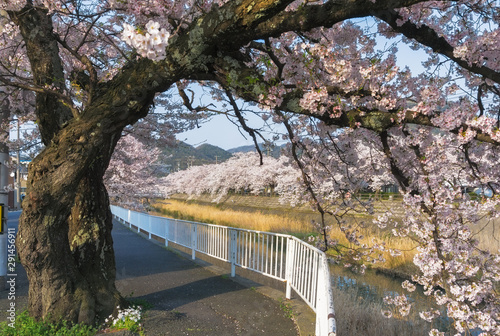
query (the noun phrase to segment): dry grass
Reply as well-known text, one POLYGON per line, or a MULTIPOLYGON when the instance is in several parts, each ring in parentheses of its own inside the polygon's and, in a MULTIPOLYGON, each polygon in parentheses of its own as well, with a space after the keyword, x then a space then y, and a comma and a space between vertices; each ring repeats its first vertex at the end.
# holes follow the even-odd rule
MULTIPOLYGON (((367 228, 369 229, 361 229, 360 232, 363 237, 359 242, 367 246, 373 246, 374 242, 381 244, 384 242, 386 251, 381 254, 385 260, 374 265, 377 268, 390 269, 401 274, 408 274, 407 271, 414 270, 413 259, 416 252, 415 248, 416 246, 415 242, 408 238, 397 238, 379 230, 374 230, 367 228), (391 255, 387 250, 398 250, 400 254, 396 256, 391 255)), ((334 227, 329 233, 330 237, 337 240, 341 244, 349 248, 357 248, 354 244, 349 242, 342 231, 338 227, 334 227)))
POLYGON ((496 218, 488 221, 483 220, 472 227, 472 231, 474 235, 474 237, 478 239, 479 243, 478 248, 488 251, 492 253, 498 253, 500 246, 500 231, 499 229, 500 219, 496 218))
MULTIPOLYGON (((170 199, 153 204, 162 215, 175 218, 234 227, 261 231, 292 234, 303 238, 315 232, 309 220, 302 214, 298 215, 292 211, 280 210, 280 214, 255 210, 251 211, 235 210, 214 205, 207 205, 170 199)), ((403 251, 400 256, 393 257, 388 253, 384 253, 385 262, 377 263, 378 268, 390 269, 399 274, 408 274, 413 264, 414 244, 411 240, 388 237, 386 233, 375 230, 364 229, 361 233, 365 236, 360 242, 372 246, 374 238, 379 241, 385 240, 387 248, 403 251)), ((337 226, 331 225, 330 237, 337 240, 342 245, 355 248, 353 244, 349 243, 345 236, 337 226)))
POLYGON ((299 220, 285 216, 264 214, 260 212, 250 212, 238 211, 227 209, 220 209, 215 206, 203 205, 192 203, 188 203, 169 199, 169 200, 153 205, 164 215, 175 217, 181 219, 191 220, 201 222, 241 228, 259 231, 285 233, 295 233, 306 234, 311 232, 312 228, 307 224, 299 220))

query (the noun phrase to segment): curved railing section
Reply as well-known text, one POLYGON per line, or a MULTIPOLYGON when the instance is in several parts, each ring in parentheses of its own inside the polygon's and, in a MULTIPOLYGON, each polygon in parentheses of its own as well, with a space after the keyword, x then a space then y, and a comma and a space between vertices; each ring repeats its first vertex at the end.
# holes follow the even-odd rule
POLYGON ((336 336, 336 328, 329 269, 325 253, 318 249, 294 237, 289 235, 241 229, 209 224, 153 216, 112 205, 111 210, 115 218, 130 227, 134 226, 138 232, 144 232, 151 238, 155 236, 164 240, 167 247, 170 241, 192 250, 192 259, 195 259, 196 252, 203 253, 210 256, 231 263, 231 276, 235 277, 236 267, 245 268, 286 283, 286 298, 290 299, 292 289, 307 303, 316 314, 316 336, 336 336))

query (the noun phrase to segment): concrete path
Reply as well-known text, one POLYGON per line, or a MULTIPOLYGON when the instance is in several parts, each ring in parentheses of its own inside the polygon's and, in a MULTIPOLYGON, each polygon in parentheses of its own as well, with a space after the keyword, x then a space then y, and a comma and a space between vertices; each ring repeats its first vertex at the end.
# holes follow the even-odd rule
MULTIPOLYGON (((147 301, 154 307, 147 312, 144 322, 145 336, 168 335, 204 335, 208 336, 261 335, 275 335, 279 336, 298 335, 298 327, 280 306, 279 302, 261 294, 261 291, 253 287, 247 287, 230 279, 225 275, 218 275, 186 258, 180 253, 167 249, 144 238, 115 221, 113 233, 117 273, 117 287, 124 296, 147 301)), ((20 312, 27 305, 27 282, 25 273, 19 264, 16 280, 16 307, 20 312)), ((8 291, 0 291, 0 318, 4 320, 7 316, 6 310, 9 304, 8 291)), ((10 213, 9 217, 15 217, 13 221, 17 220, 16 213, 10 213)), ((9 223, 10 227, 18 223, 9 223)))

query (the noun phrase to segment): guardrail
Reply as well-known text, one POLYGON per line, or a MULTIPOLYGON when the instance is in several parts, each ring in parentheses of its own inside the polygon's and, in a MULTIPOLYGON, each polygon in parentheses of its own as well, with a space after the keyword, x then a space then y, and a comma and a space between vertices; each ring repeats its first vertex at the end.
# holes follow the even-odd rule
POLYGON ((292 289, 307 303, 316 314, 316 336, 336 336, 336 328, 332 294, 329 269, 326 256, 322 251, 292 236, 288 235, 233 228, 229 227, 153 216, 112 205, 111 210, 114 216, 129 227, 135 226, 138 232, 146 232, 151 240, 153 235, 164 240, 167 247, 170 241, 192 250, 192 259, 196 258, 196 251, 230 263, 231 267, 231 277, 235 276, 236 266, 254 271, 277 280, 286 282, 286 298, 291 299, 292 289))

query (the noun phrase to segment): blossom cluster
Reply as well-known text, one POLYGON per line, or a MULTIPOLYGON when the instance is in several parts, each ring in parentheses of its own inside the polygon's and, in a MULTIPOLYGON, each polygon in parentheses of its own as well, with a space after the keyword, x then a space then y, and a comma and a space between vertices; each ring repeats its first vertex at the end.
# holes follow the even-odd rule
MULTIPOLYGON (((397 294, 393 296, 386 296, 383 300, 385 304, 395 306, 397 309, 397 315, 403 317, 407 316, 410 312, 411 308, 413 304, 408 298, 408 297, 404 295, 399 295, 397 294)), ((386 311, 382 311, 383 315, 387 317, 391 317, 391 314, 386 311)))
POLYGON ((25 6, 26 2, 26 0, 0 0, 0 10, 10 10, 17 11, 21 9, 25 6))
POLYGON ((119 328, 117 329, 134 327, 138 325, 141 319, 142 315, 142 310, 140 306, 134 307, 130 307, 125 309, 121 309, 118 305, 117 308, 118 310, 116 318, 111 315, 106 319, 105 318, 105 323, 110 325, 113 328, 119 328))
POLYGON ((305 93, 300 101, 301 107, 305 109, 310 111, 314 111, 322 116, 326 111, 330 111, 330 118, 339 118, 341 113, 339 105, 331 108, 332 102, 328 94, 326 87, 321 87, 321 88, 314 90, 305 93))
POLYGON ((139 55, 155 61, 159 61, 165 59, 166 55, 166 49, 170 35, 170 33, 165 29, 160 27, 159 23, 151 20, 145 25, 146 31, 136 29, 131 25, 126 23, 123 25, 124 29, 121 36, 122 40, 136 49, 139 55))
MULTIPOLYGON (((26 5, 27 1, 25 0, 0 0, 0 10, 7 10, 18 11, 22 9, 26 5)), ((57 0, 35 0, 34 3, 35 5, 42 6, 46 7, 51 12, 56 9, 60 10, 64 8, 63 1, 57 0)), ((71 8, 71 5, 66 4, 67 8, 71 8)))
POLYGON ((454 56, 466 60, 470 65, 475 64, 481 64, 496 69, 500 68, 500 61, 497 56, 500 51, 498 43, 500 36, 500 31, 496 30, 497 31, 484 31, 480 37, 472 39, 468 39, 466 42, 454 49, 454 56))

